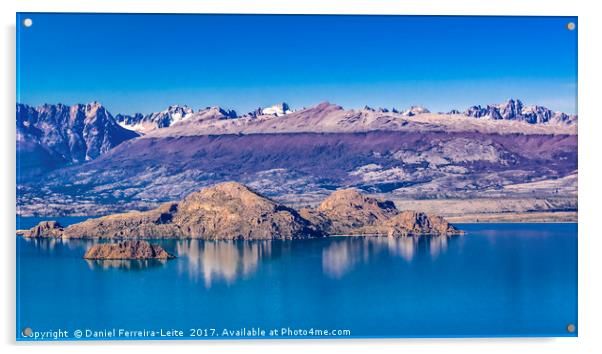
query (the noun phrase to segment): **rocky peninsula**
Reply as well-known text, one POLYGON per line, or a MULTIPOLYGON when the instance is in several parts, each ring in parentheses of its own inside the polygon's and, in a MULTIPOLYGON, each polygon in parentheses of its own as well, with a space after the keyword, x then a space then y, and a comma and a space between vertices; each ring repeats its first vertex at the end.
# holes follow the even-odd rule
POLYGON ((315 209, 305 208, 300 210, 300 214, 317 225, 325 232, 330 235, 381 235, 402 236, 425 235, 450 235, 462 233, 441 217, 414 211, 399 211, 392 201, 378 199, 364 195, 353 189, 347 189, 334 192, 315 209))
POLYGON ((190 194, 179 202, 170 202, 150 211, 121 213, 91 219, 65 227, 54 221, 44 221, 29 230, 16 231, 24 237, 43 238, 120 239, 192 238, 210 240, 229 240, 236 239, 251 240, 311 238, 344 235, 389 236, 438 235, 454 235, 463 233, 440 217, 413 211, 399 211, 393 202, 364 195, 353 189, 340 190, 333 193, 316 208, 305 208, 298 211, 269 199, 241 184, 233 182, 224 182, 190 194))

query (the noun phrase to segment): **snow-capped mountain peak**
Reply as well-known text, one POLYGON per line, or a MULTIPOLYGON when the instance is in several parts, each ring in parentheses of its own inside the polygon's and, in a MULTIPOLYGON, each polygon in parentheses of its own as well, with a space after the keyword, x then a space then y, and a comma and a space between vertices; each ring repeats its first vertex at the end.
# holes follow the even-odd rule
POLYGON ((169 125, 184 119, 190 118, 194 114, 194 110, 185 105, 182 106, 178 105, 171 105, 164 111, 160 113, 170 116, 171 120, 169 125))
POLYGON ((127 115, 119 114, 115 116, 116 120, 122 127, 139 132, 146 133, 157 128, 163 128, 168 127, 177 122, 191 118, 194 114, 194 110, 185 105, 171 105, 163 111, 142 115, 140 112, 133 115, 127 115))
POLYGON ((212 107, 207 107, 206 110, 212 112, 221 119, 233 118, 237 118, 238 116, 236 111, 234 110, 229 109, 225 109, 219 106, 214 106, 212 107))
POLYGON ((283 102, 267 107, 261 109, 261 114, 268 115, 272 115, 281 116, 292 113, 293 111, 287 103, 283 102))
POLYGON ((405 116, 413 116, 421 114, 426 114, 431 112, 426 108, 421 106, 411 106, 411 107, 405 110, 403 110, 401 114, 405 116))

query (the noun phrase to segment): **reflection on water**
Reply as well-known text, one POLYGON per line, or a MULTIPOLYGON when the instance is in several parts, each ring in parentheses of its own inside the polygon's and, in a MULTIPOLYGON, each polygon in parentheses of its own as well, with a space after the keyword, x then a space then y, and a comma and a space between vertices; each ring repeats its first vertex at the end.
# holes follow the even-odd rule
POLYGON ((448 244, 448 237, 435 237, 430 239, 430 248, 429 246, 431 256, 433 259, 438 257, 439 253, 443 253, 447 250, 448 244))
POLYGON ((107 270, 111 269, 130 270, 141 270, 152 267, 165 266, 166 260, 157 260, 153 259, 147 260, 86 260, 82 258, 88 248, 99 242, 112 242, 108 241, 71 239, 53 238, 22 238, 23 241, 34 246, 37 253, 54 254, 58 253, 61 254, 69 253, 71 257, 80 258, 87 263, 89 269, 94 270, 107 270))
POLYGON ((192 278, 197 279, 202 277, 206 287, 210 287, 213 282, 220 279, 225 281, 230 284, 238 277, 254 273, 257 269, 260 259, 271 255, 272 241, 249 241, 245 242, 217 241, 185 240, 177 243, 176 250, 178 257, 187 257, 187 262, 179 262, 179 269, 180 273, 186 273, 192 278))
POLYGON ((428 254, 431 259, 435 259, 441 254, 447 252, 449 237, 444 236, 434 237, 390 237, 341 238, 332 243, 322 251, 322 264, 323 272, 327 275, 334 278, 339 278, 350 271, 357 265, 361 263, 368 263, 370 260, 384 252, 388 252, 389 255, 399 257, 408 262, 412 261, 418 253, 425 253, 428 248, 428 254))
MULTIPOLYGON (((179 274, 196 281, 201 279, 207 289, 220 280, 231 285, 238 279, 256 273, 261 263, 273 256, 273 246, 277 254, 290 254, 290 244, 276 241, 215 241, 193 240, 155 240, 165 248, 175 252, 177 259, 172 261, 179 274)), ((368 264, 384 253, 388 256, 398 257, 410 263, 416 258, 423 255, 433 260, 447 251, 450 237, 393 237, 343 237, 297 241, 307 245, 314 245, 321 256, 323 274, 333 278, 340 278, 362 264, 368 264)), ((98 241, 88 240, 40 239, 23 239, 27 242, 34 244, 37 252, 50 253, 69 251, 73 254, 82 256, 88 248, 98 241)), ((89 270, 119 270, 132 271, 163 267, 171 261, 151 260, 86 260, 89 270)))
POLYGON ((30 243, 36 246, 38 250, 43 251, 53 251, 58 243, 62 241, 55 239, 49 238, 49 239, 27 238, 24 237, 22 238, 25 242, 30 243))
MULTIPOLYGON (((206 287, 210 287, 216 281, 224 281, 228 284, 232 284, 239 277, 249 275, 257 271, 260 262, 272 256, 273 241, 216 241, 187 240, 176 243, 176 252, 179 257, 185 257, 186 261, 179 262, 178 267, 180 274, 186 274, 193 279, 202 279, 206 287)), ((410 262, 421 252, 434 259, 447 250, 449 237, 354 237, 344 238, 329 239, 327 243, 317 240, 299 241, 303 242, 315 242, 324 248, 321 251, 323 273, 331 277, 338 278, 349 272, 360 263, 368 263, 383 252, 410 262)))
POLYGON ((388 237, 382 237, 366 239, 366 242, 373 243, 377 252, 379 253, 386 250, 391 254, 402 258, 407 261, 411 261, 414 257, 419 237, 394 237, 390 236, 388 237))
POLYGON ((322 268, 325 273, 333 277, 338 278, 350 270, 359 261, 359 257, 368 253, 363 252, 359 243, 349 243, 345 241, 333 243, 322 251, 322 268))
POLYGON ((113 269, 118 269, 132 271, 139 270, 143 270, 147 268, 154 267, 164 266, 168 261, 166 260, 149 259, 151 260, 86 260, 88 265, 91 270, 98 269, 106 270, 113 269))
POLYGON ((89 240, 73 240, 58 238, 28 238, 22 237, 21 239, 30 244, 34 245, 38 251, 49 252, 54 251, 56 247, 60 245, 61 247, 66 248, 71 251, 75 251, 82 250, 83 253, 89 247, 95 243, 95 241, 89 240))

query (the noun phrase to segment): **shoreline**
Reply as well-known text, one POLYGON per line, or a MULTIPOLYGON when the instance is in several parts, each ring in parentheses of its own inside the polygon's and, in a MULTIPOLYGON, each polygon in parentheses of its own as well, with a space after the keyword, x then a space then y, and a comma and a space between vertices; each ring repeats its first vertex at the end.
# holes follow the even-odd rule
POLYGON ((443 216, 448 222, 457 224, 462 223, 484 224, 489 223, 578 223, 578 211, 559 211, 557 212, 521 212, 517 213, 513 212, 503 213, 494 213, 468 214, 460 216, 443 216))
MULTIPOLYGON (((551 224, 563 224, 578 223, 578 212, 533 212, 531 213, 502 213, 480 214, 469 214, 461 216, 443 216, 444 219, 453 224, 526 224, 530 223, 551 224)), ((16 218, 21 219, 45 219, 70 218, 71 216, 64 217, 48 216, 22 216, 15 214, 16 218)), ((88 217, 82 216, 74 216, 77 218, 87 218, 83 220, 91 218, 97 218, 100 216, 92 216, 88 217)), ((27 231, 27 229, 18 230, 17 228, 16 233, 27 231)))

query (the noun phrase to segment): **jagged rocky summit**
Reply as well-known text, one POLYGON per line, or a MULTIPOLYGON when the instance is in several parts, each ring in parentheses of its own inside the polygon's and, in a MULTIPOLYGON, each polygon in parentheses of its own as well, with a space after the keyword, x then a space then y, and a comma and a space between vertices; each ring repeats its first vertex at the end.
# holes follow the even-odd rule
POLYGON ((52 221, 45 221, 28 230, 17 232, 25 237, 47 237, 113 239, 194 238, 213 240, 236 239, 292 239, 321 237, 335 235, 386 235, 401 236, 429 234, 434 235, 452 235, 462 233, 442 218, 412 211, 398 211, 392 201, 383 201, 363 195, 355 190, 343 190, 335 192, 316 209, 305 208, 299 212, 258 194, 245 186, 234 182, 224 182, 190 194, 180 202, 167 203, 154 210, 117 214, 91 219, 66 227, 52 221))
POLYGON ((18 174, 31 173, 41 169, 50 169, 69 164, 75 164, 93 160, 123 142, 139 136, 136 132, 121 127, 107 110, 98 101, 87 104, 78 104, 70 106, 61 104, 53 105, 47 104, 37 107, 33 107, 23 104, 17 104, 16 113, 17 158, 19 165, 18 174))
POLYGON ((191 108, 185 105, 171 105, 165 110, 144 115, 140 113, 136 113, 132 115, 119 114, 115 116, 116 121, 123 127, 141 133, 147 133, 155 129, 166 128, 178 124, 200 122, 206 120, 215 120, 237 118, 237 113, 233 110, 228 110, 217 106, 200 109, 196 112, 191 108))
POLYGON ((97 260, 136 260, 149 259, 166 260, 176 258, 174 256, 163 249, 160 245, 154 244, 141 240, 137 240, 133 241, 124 241, 116 243, 103 243, 94 245, 87 250, 83 257, 84 259, 97 260))
POLYGON ((531 124, 541 124, 545 123, 562 124, 567 124, 569 125, 577 123, 577 116, 573 115, 569 115, 561 112, 555 112, 545 107, 536 105, 526 106, 519 100, 510 99, 506 102, 501 104, 491 105, 487 105, 486 107, 476 106, 469 107, 464 113, 467 117, 482 118, 486 118, 496 120, 511 120, 522 121, 531 124))

